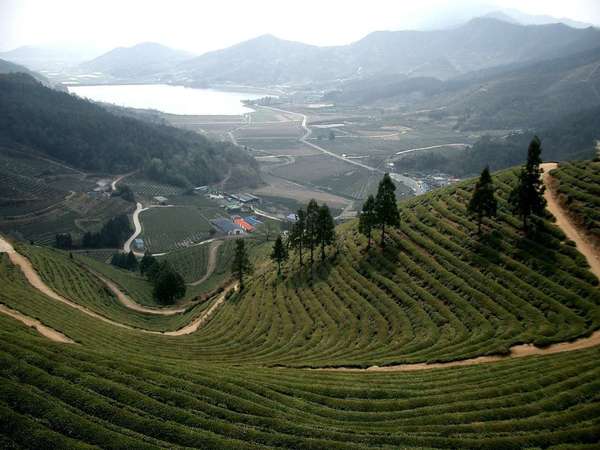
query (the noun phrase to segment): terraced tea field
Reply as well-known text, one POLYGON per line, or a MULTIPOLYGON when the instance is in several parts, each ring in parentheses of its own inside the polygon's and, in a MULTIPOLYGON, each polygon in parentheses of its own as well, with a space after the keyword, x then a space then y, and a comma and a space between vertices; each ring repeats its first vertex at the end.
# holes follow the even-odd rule
POLYGON ((143 230, 142 236, 144 240, 146 248, 153 253, 157 253, 166 252, 175 249, 187 247, 195 243, 200 242, 209 238, 209 231, 213 228, 208 220, 199 209, 192 207, 177 207, 153 208, 143 212, 140 216, 143 230))
MULTIPOLYGON (((519 228, 520 221, 508 213, 507 196, 516 179, 514 170, 495 175, 500 212, 496 221, 485 221, 483 237, 476 238, 476 224, 465 215, 473 181, 466 182, 401 203, 402 226, 390 234, 387 250, 364 251, 366 242, 353 221, 338 228, 340 252, 315 267, 314 278, 293 259, 279 279, 264 252, 244 292, 212 299, 213 315, 196 332, 179 336, 153 334, 133 328, 141 316, 116 305, 95 276, 65 255, 25 245, 18 246, 51 289, 105 317, 133 326, 117 326, 40 293, 4 255, 0 265, 0 303, 59 331, 78 344, 52 343, 8 316, 0 315, 0 441, 3 447, 90 448, 341 448, 524 448, 593 449, 600 440, 600 347, 596 346, 598 334, 561 352, 530 357, 524 343, 543 346, 587 337, 600 328, 600 288, 585 259, 548 217, 542 219, 535 234, 526 239, 519 228), (472 361, 468 366, 433 369, 422 363, 464 360, 475 357, 512 354, 513 358, 472 361), (380 372, 387 365, 418 363, 408 372, 401 368, 380 372), (383 368, 369 371, 349 371, 376 365, 383 368), (509 353, 512 346, 525 350, 509 353)), ((187 319, 173 316, 145 318, 144 329, 176 330, 187 319)))

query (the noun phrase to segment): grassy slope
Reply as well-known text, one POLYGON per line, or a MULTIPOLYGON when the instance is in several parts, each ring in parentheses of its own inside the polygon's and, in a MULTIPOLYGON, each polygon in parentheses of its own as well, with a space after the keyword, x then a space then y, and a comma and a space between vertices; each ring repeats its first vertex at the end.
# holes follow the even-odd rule
MULTIPOLYGON (((149 336, 103 324, 37 293, 3 259, 1 302, 39 319, 83 344, 77 347, 51 344, 10 320, 0 316, 1 347, 0 352, 0 434, 8 444, 69 447, 83 443, 102 446, 255 448, 268 447, 357 448, 374 447, 501 448, 546 447, 563 444, 565 448, 590 448, 599 438, 600 415, 598 349, 509 361, 483 366, 412 373, 358 374, 267 368, 272 364, 301 365, 364 364, 461 358, 500 350, 519 341, 546 343, 574 338, 598 328, 600 296, 596 281, 586 270, 580 256, 571 246, 561 244, 561 233, 548 223, 535 240, 522 239, 514 225, 518 222, 503 213, 480 242, 473 239, 474 224, 465 220, 464 207, 470 185, 466 183, 402 204, 403 228, 393 235, 388 253, 363 254, 364 239, 356 234, 355 223, 341 227, 343 253, 317 270, 318 275, 311 287, 303 273, 291 273, 280 282, 261 265, 243 297, 233 297, 197 334, 176 338, 149 336)), ((513 180, 512 171, 496 178, 503 196, 513 180)))

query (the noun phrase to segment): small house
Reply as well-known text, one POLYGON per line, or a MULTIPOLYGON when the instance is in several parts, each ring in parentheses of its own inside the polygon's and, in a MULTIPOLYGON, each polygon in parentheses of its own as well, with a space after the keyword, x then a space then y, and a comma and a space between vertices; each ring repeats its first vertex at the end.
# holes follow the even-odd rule
POLYGON ((212 224, 222 232, 228 235, 241 235, 245 233, 244 229, 241 226, 226 218, 219 218, 211 221, 212 224))
POLYGON ((248 216, 243 219, 246 221, 246 222, 255 227, 263 223, 254 216, 248 216))
POLYGON ((255 204, 259 204, 261 199, 251 194, 245 193, 241 193, 243 194, 232 194, 231 197, 232 198, 245 205, 255 204))
POLYGON ((242 218, 241 217, 237 217, 235 218, 234 218, 233 222, 238 225, 242 228, 247 232, 251 233, 256 229, 242 218))
POLYGON ((159 196, 154 196, 153 198, 156 203, 160 205, 166 205, 168 201, 168 198, 158 195, 159 196))

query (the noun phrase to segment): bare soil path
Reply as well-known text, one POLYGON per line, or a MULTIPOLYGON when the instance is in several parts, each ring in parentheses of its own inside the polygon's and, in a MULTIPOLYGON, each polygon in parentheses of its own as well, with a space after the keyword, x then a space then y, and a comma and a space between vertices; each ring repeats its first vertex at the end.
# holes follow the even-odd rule
MULTIPOLYGON (((500 361, 508 359, 539 355, 548 355, 557 353, 584 349, 600 345, 600 329, 588 337, 578 339, 574 341, 554 344, 547 347, 541 348, 531 344, 524 344, 511 347, 508 355, 486 356, 441 363, 426 363, 395 365, 382 367, 374 366, 364 369, 342 368, 327 368, 315 370, 327 370, 385 372, 401 372, 467 366, 500 361)), ((540 166, 543 170, 543 180, 546 187, 545 196, 548 211, 555 217, 557 226, 564 232, 567 238, 575 242, 579 252, 585 256, 592 272, 600 279, 600 256, 594 248, 577 229, 561 206, 550 188, 552 176, 550 172, 558 167, 558 163, 545 163, 540 166)))
POLYGON ((27 326, 35 328, 41 335, 55 342, 74 344, 74 341, 63 334, 43 324, 38 320, 32 318, 2 304, 0 304, 0 312, 21 322, 27 326))
POLYGON ((172 307, 156 308, 143 306, 132 299, 126 294, 113 282, 96 272, 88 269, 93 275, 102 281, 125 307, 142 313, 167 316, 179 314, 185 312, 187 308, 183 307, 172 307))
MULTIPOLYGON (((136 208, 133 214, 133 221, 135 229, 133 233, 124 244, 123 251, 128 254, 131 249, 131 245, 133 242, 142 231, 141 224, 139 218, 139 214, 144 210, 142 204, 139 202, 136 203, 136 208)), ((136 256, 140 256, 135 252, 136 256)))
POLYGON ((508 355, 488 356, 484 356, 461 360, 438 363, 421 363, 384 366, 372 366, 365 369, 340 367, 338 368, 331 368, 315 369, 313 370, 328 371, 361 372, 407 372, 434 369, 439 369, 468 366, 503 361, 511 359, 539 355, 549 355, 564 352, 584 349, 600 345, 600 330, 595 332, 590 336, 585 338, 581 338, 571 342, 564 342, 551 345, 547 347, 541 348, 531 344, 524 344, 511 347, 508 355))
POLYGON ((552 176, 549 172, 559 166, 555 163, 545 163, 541 166, 544 170, 543 179, 546 186, 546 190, 544 195, 547 202, 547 208, 556 219, 556 225, 564 232, 568 239, 576 243, 577 250, 585 256, 592 272, 600 281, 600 255, 596 249, 589 243, 585 237, 570 220, 567 213, 563 210, 554 193, 551 189, 551 185, 550 181, 552 176))
MULTIPOLYGON (((170 336, 179 336, 189 334, 197 330, 213 313, 217 308, 223 304, 226 296, 230 290, 235 289, 237 285, 233 284, 227 287, 214 301, 212 305, 197 318, 193 320, 187 325, 177 330, 164 332, 148 330, 134 327, 120 323, 99 314, 56 293, 48 286, 44 282, 39 276, 27 258, 17 252, 9 242, 0 237, 0 252, 7 253, 12 263, 20 268, 28 281, 32 286, 50 298, 80 311, 89 316, 115 326, 148 334, 170 336)), ((36 319, 26 318, 32 322, 36 319)), ((20 314, 24 317, 28 316, 20 314)))
POLYGON ((196 286, 201 284, 207 280, 215 271, 218 257, 218 251, 220 247, 224 242, 220 240, 210 242, 210 246, 208 259, 207 268, 205 275, 201 278, 189 284, 191 286, 196 286))
POLYGON ((133 171, 126 174, 120 175, 114 180, 113 180, 111 184, 111 188, 112 192, 115 192, 117 189, 117 184, 125 178, 136 173, 137 173, 137 171, 133 171))

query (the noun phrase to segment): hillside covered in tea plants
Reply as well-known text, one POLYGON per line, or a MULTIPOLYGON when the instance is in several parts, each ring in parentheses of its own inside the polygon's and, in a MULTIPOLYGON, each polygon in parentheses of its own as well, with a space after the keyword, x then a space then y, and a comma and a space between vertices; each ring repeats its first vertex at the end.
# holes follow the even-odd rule
MULTIPOLYGON (((337 246, 328 248, 324 262, 317 258, 312 268, 292 256, 280 277, 262 250, 252 252, 255 269, 242 292, 225 291, 171 316, 151 315, 127 309, 84 260, 23 243, 13 243, 17 252, 0 255, 0 341, 0 445, 4 448, 350 448, 533 448, 592 449, 600 439, 599 347, 595 346, 600 325, 600 291, 597 277, 590 271, 586 258, 554 223, 550 212, 533 220, 533 231, 524 235, 520 219, 509 212, 508 197, 517 180, 515 169, 493 174, 499 210, 496 219, 484 219, 481 236, 466 209, 475 183, 471 180, 400 203, 400 226, 389 230, 385 250, 368 244, 354 221, 337 227, 337 246), (57 332, 72 343, 52 342, 22 324, 24 317, 57 332), (42 284, 32 285, 32 278, 16 255, 24 255, 42 284), (198 318, 203 319, 195 331, 176 333, 198 318)), ((582 188, 558 168, 551 175, 577 192, 582 188)), ((127 293, 136 301, 134 289, 127 293)))

